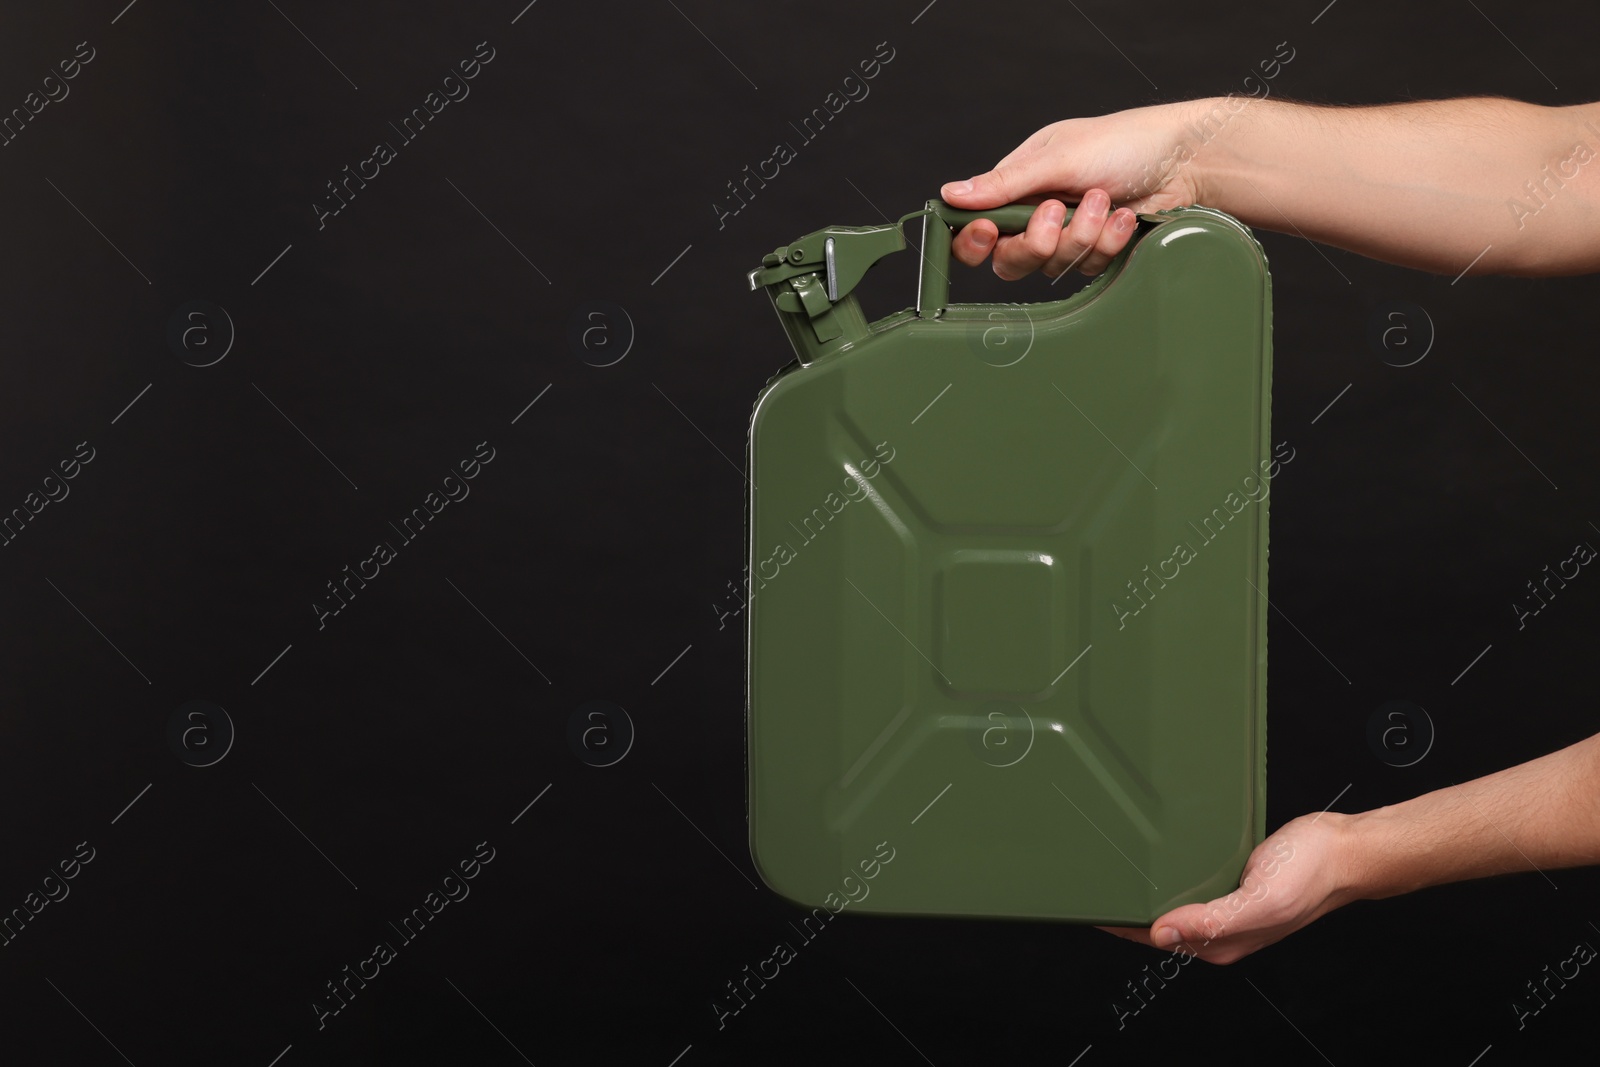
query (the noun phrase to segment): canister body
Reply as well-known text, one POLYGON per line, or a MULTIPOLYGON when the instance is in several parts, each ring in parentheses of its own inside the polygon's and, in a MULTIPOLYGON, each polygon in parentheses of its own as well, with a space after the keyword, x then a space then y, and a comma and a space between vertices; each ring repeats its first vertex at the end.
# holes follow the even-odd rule
MULTIPOLYGON (((936 315, 899 312, 775 377, 756 402, 749 433, 748 802, 752 856, 769 887, 807 908, 1145 924, 1177 904, 1213 899, 1236 887, 1246 858, 1265 833, 1267 539, 1270 479, 1294 454, 1270 439, 1270 281, 1263 252, 1248 230, 1224 214, 1196 207, 1163 215, 1104 279, 1067 300, 1031 305, 947 305, 936 315)), ((809 327, 795 314, 785 324, 793 340, 809 327)))

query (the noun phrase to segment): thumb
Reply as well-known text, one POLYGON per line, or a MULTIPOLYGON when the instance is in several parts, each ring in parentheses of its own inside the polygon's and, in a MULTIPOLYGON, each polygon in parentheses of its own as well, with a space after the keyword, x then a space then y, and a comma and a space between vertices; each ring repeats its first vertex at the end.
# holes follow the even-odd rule
POLYGON ((941 189, 941 198, 953 206, 971 210, 984 210, 1010 204, 1039 193, 1062 187, 1059 179, 1047 174, 1041 162, 1024 161, 1003 163, 966 181, 946 183, 941 189))
POLYGON ((1159 917, 1151 926, 1151 943, 1160 948, 1173 948, 1183 943, 1198 947, 1208 944, 1219 932, 1215 918, 1211 914, 1213 907, 1220 902, 1215 901, 1205 904, 1198 903, 1181 906, 1159 917))

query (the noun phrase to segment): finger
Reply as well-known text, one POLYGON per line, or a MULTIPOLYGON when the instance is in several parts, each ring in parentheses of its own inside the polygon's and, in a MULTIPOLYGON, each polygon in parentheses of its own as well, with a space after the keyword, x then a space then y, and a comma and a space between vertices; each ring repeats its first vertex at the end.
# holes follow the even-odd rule
POLYGON ((990 170, 965 181, 947 183, 941 187, 941 197, 952 206, 977 210, 1003 206, 1061 185, 1059 178, 1051 174, 1049 161, 1043 153, 1031 152, 1017 159, 1007 158, 990 170))
POLYGON ((1200 936, 1188 925, 1165 919, 1161 919, 1151 927, 1150 942, 1153 946, 1168 949, 1174 949, 1181 945, 1185 946, 1206 942, 1206 938, 1200 936))
POLYGON ((1182 919, 1169 926, 1169 918, 1163 917, 1153 926, 1155 947, 1168 951, 1188 955, 1216 965, 1231 964, 1278 939, 1253 936, 1253 932, 1231 929, 1225 926, 1219 929, 1210 920, 1199 926, 1182 919))
POLYGON ((1122 207, 1112 214, 1104 226, 1096 243, 1076 267, 1082 274, 1092 277, 1100 275, 1127 244, 1134 232, 1136 221, 1135 212, 1122 207))
POLYGON ((998 227, 989 219, 979 219, 967 225, 957 234, 952 243, 952 254, 960 261, 969 266, 978 266, 989 255, 998 236, 998 227))
POLYGON ((1237 932, 1240 925, 1235 918, 1243 909, 1239 892, 1235 892, 1209 902, 1181 906, 1157 918, 1151 927, 1153 943, 1158 947, 1173 947, 1182 943, 1196 951, 1201 951, 1228 936, 1237 932))
POLYGON ((1024 232, 998 243, 994 253, 994 270, 1003 280, 1016 280, 1038 269, 1055 255, 1062 237, 1062 228, 1067 209, 1059 200, 1047 200, 1034 211, 1024 232))
POLYGON ((1081 267, 1085 259, 1094 251, 1107 219, 1110 203, 1108 194, 1099 189, 1092 189, 1085 194, 1062 233, 1055 253, 1041 271, 1049 277, 1055 277, 1076 266, 1081 267))

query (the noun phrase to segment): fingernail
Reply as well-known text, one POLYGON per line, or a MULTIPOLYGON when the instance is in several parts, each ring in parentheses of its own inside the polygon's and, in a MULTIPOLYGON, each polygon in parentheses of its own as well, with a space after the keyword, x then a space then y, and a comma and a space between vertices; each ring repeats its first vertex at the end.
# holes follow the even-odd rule
POLYGON ((1135 222, 1135 216, 1131 213, 1122 213, 1116 216, 1114 225, 1119 232, 1131 230, 1135 222))
POLYGON ((1102 191, 1096 190, 1088 196, 1086 206, 1088 210, 1101 214, 1106 213, 1110 205, 1109 196, 1102 191))
POLYGON ((1060 225, 1064 220, 1066 215, 1066 211, 1065 207, 1059 204, 1052 204, 1047 210, 1047 217, 1053 224, 1060 225))
POLYGON ((947 183, 943 187, 942 191, 947 194, 956 195, 963 195, 972 192, 973 185, 971 180, 947 183))
POLYGON ((1170 947, 1175 945, 1182 939, 1177 927, 1167 926, 1156 931, 1152 938, 1155 944, 1162 947, 1170 947))
POLYGON ((973 234, 973 240, 976 245, 980 247, 986 247, 990 244, 991 238, 989 233, 986 231, 978 231, 973 234))

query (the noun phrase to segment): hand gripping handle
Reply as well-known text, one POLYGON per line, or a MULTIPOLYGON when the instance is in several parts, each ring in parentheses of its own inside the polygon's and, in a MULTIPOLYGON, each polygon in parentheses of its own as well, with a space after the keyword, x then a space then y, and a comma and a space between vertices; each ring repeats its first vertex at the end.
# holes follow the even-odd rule
MULTIPOLYGON (((980 219, 987 219, 995 223, 1001 234, 1019 233, 1025 230, 1038 205, 1013 204, 991 209, 974 211, 955 208, 938 199, 930 199, 925 209, 906 217, 923 216, 923 242, 917 311, 920 317, 935 317, 949 302, 949 269, 954 229, 980 219)), ((1063 228, 1074 214, 1074 207, 1068 206, 1063 221, 1063 228)))

